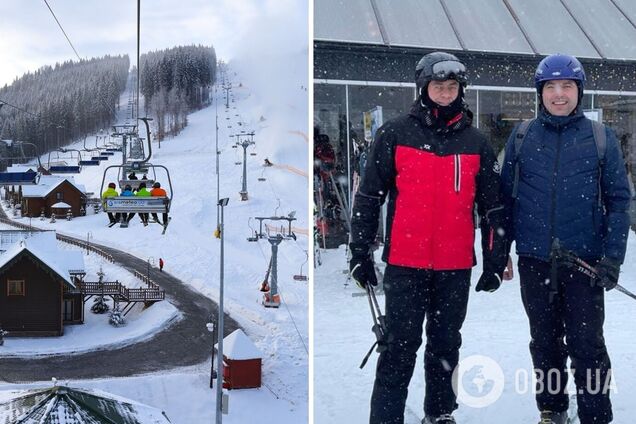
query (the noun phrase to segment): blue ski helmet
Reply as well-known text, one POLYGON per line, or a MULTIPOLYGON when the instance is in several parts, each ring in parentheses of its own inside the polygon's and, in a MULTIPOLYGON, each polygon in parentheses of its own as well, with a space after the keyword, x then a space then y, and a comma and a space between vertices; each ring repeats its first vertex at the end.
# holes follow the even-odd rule
POLYGON ((421 89, 427 86, 429 82, 433 80, 440 81, 444 81, 449 79, 453 79, 459 82, 462 87, 466 86, 468 82, 465 65, 454 55, 444 52, 439 52, 430 53, 422 57, 416 65, 415 76, 416 87, 419 95, 421 89))
POLYGON ((544 58, 539 64, 535 72, 535 86, 540 97, 544 82, 552 80, 571 80, 575 81, 579 89, 579 102, 582 97, 586 78, 584 70, 578 59, 573 56, 561 54, 554 54, 544 58))

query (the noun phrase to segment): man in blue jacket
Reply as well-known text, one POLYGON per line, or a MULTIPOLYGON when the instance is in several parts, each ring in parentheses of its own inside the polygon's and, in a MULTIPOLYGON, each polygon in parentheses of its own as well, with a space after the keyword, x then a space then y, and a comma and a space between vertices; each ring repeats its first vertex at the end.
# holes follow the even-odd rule
POLYGON ((585 82, 585 73, 579 61, 571 56, 557 54, 546 57, 539 64, 535 74, 535 83, 540 104, 539 116, 522 131, 518 126, 507 142, 502 177, 504 199, 511 214, 510 241, 516 241, 522 300, 529 320, 531 336, 530 350, 538 380, 536 399, 541 415, 540 424, 566 424, 568 404, 566 360, 570 356, 577 390, 578 413, 581 424, 603 424, 612 422, 612 412, 609 394, 611 367, 603 335, 604 307, 604 291, 614 288, 618 282, 619 268, 624 259, 629 228, 629 189, 624 163, 618 142, 613 132, 587 119, 580 108, 585 82), (592 279, 563 263, 559 254, 565 250, 596 266, 600 277, 592 279))

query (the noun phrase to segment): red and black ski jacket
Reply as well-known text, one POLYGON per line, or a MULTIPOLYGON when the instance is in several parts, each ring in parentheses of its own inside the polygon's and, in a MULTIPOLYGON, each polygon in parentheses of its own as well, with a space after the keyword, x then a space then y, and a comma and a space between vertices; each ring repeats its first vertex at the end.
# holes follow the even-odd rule
POLYGON ((482 244, 484 256, 484 268, 496 273, 503 272, 507 259, 501 230, 501 212, 499 167, 492 149, 484 135, 471 126, 472 114, 467 108, 445 124, 440 125, 429 109, 416 103, 408 114, 389 121, 379 129, 372 147, 360 188, 355 197, 352 220, 351 248, 353 254, 368 254, 370 246, 375 242, 379 221, 380 209, 388 194, 388 211, 386 221, 386 235, 383 261, 393 265, 422 269, 441 270, 468 269, 475 265, 474 240, 475 236, 474 203, 482 219, 482 244))

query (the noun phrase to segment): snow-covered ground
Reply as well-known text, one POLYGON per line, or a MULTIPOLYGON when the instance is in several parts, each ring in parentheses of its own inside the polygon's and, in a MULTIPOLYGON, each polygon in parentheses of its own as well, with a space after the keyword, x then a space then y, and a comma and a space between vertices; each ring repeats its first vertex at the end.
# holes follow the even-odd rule
MULTIPOLYGON (((359 369, 360 362, 375 339, 371 331, 371 316, 366 296, 353 297, 352 293, 364 293, 351 281, 346 287, 346 257, 344 246, 337 250, 322 251, 323 264, 315 270, 314 297, 314 374, 315 424, 344 423, 356 424, 368 422, 369 405, 378 353, 374 353, 364 369, 359 369)), ((491 294, 471 290, 467 318, 463 327, 463 344, 460 354, 463 359, 476 355, 489 357, 496 361, 503 371, 505 384, 500 398, 486 408, 474 408, 461 404, 455 415, 459 423, 474 424, 487 424, 531 423, 539 420, 534 400, 530 354, 528 350, 529 330, 526 316, 521 301, 515 262, 515 278, 491 294)), ((633 398, 636 391, 636 345, 634 321, 636 302, 615 290, 606 294, 605 337, 612 363, 615 391, 611 395, 616 424, 632 423, 636 409, 633 398)), ((407 401, 406 424, 417 424, 423 416, 424 379, 423 374, 423 346, 418 353, 418 358, 407 401)), ((622 268, 621 283, 630 290, 636 291, 636 236, 631 232, 625 264, 622 268)), ((474 287, 481 273, 481 264, 473 268, 472 281, 474 287)), ((379 301, 384 311, 384 298, 380 296, 379 301)), ((475 246, 480 246, 479 237, 475 246)))
MULTIPOLYGON (((223 90, 217 89, 221 186, 220 197, 230 197, 225 212, 225 310, 242 326, 263 354, 263 387, 259 390, 233 391, 230 395, 230 414, 224 420, 229 423, 262 422, 307 422, 308 393, 308 283, 292 280, 304 262, 303 273, 307 274, 308 228, 308 153, 307 46, 299 41, 300 49, 285 52, 279 61, 257 68, 258 55, 230 63, 228 75, 234 100, 226 111, 223 90), (278 248, 278 283, 283 303, 279 309, 267 309, 262 306, 260 289, 270 258, 270 246, 266 239, 253 244, 246 241, 256 227, 255 216, 285 215, 296 210, 297 240, 285 240, 278 248), (242 167, 234 164, 241 159, 231 136, 243 129, 255 131, 256 146, 247 150, 257 156, 248 155, 248 202, 239 201, 242 167), (262 84, 263 71, 276 76, 269 84, 262 84), (263 168, 265 158, 279 166, 263 168)), ((167 166, 175 195, 170 212, 172 219, 165 236, 158 225, 143 226, 136 216, 129 228, 107 227, 107 215, 89 212, 86 217, 53 223, 32 219, 34 225, 114 247, 155 263, 163 257, 166 270, 213 300, 218 300, 220 240, 213 237, 216 226, 215 105, 189 115, 189 126, 177 137, 153 144, 152 163, 167 166)), ((69 383, 85 387, 95 387, 164 409, 173 423, 210 422, 214 408, 214 394, 208 389, 209 363, 197 367, 138 377, 69 383)), ((159 317, 151 316, 153 307, 138 316, 148 318, 153 325, 139 325, 136 333, 92 323, 93 315, 88 313, 89 322, 83 327, 68 327, 62 343, 70 350, 96 349, 83 340, 91 329, 108 338, 111 331, 123 335, 116 343, 122 344, 143 337, 175 316, 175 311, 167 311, 159 317)), ((85 167, 75 180, 97 195, 102 191, 102 176, 106 166, 121 162, 121 155, 117 154, 98 167, 85 167)), ((48 342, 7 339, 5 352, 40 353, 53 351, 48 342)), ((167 187, 166 176, 157 172, 156 179, 167 187)), ((105 272, 116 279, 119 271, 105 267, 105 272)), ((107 175, 106 183, 116 180, 116 173, 107 175)), ((0 390, 17 386, 0 384, 0 390)), ((126 104, 128 96, 123 94, 122 105, 126 104)), ((22 223, 29 223, 29 218, 21 218, 22 223)), ((86 144, 94 146, 94 138, 86 144)), ((34 385, 19 385, 24 389, 34 385)), ((201 326, 207 324, 202 316, 201 326)))

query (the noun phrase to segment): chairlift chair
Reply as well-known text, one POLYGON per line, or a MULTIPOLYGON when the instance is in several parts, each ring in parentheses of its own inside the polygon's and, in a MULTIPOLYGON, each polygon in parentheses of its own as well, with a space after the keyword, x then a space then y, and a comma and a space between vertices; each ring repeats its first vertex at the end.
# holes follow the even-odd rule
POLYGON ((308 279, 307 275, 304 275, 303 272, 303 267, 308 261, 308 253, 305 249, 306 258, 305 262, 300 266, 300 270, 299 274, 295 274, 293 277, 293 280, 296 281, 307 281, 308 279))
POLYGON ((57 158, 60 159, 59 153, 70 153, 71 157, 65 159, 70 159, 75 160, 72 156, 72 152, 77 152, 78 156, 77 165, 51 165, 51 152, 49 152, 48 159, 48 171, 54 174, 75 174, 80 173, 81 169, 81 154, 79 150, 73 149, 65 149, 62 148, 54 150, 57 154, 57 158))
POLYGON ((15 172, 13 171, 0 173, 0 185, 6 186, 13 185, 19 186, 22 185, 34 185, 38 183, 40 174, 39 171, 43 168, 37 151, 37 147, 35 144, 27 142, 20 142, 20 150, 22 153, 22 157, 11 157, 3 156, 2 159, 7 161, 12 165, 23 165, 26 169, 25 171, 15 172), (24 145, 28 145, 33 147, 33 156, 24 154, 24 145), (37 165, 30 165, 27 163, 34 159, 37 159, 37 165), (18 164, 13 161, 19 161, 22 162, 18 164))
MULTIPOLYGON (((153 180, 124 180, 118 179, 121 187, 122 182, 137 183, 136 188, 143 182, 151 186, 156 180, 156 169, 163 169, 165 173, 168 183, 168 187, 162 186, 164 189, 167 188, 168 197, 153 197, 120 196, 103 199, 104 212, 128 214, 131 213, 152 213, 161 214, 169 212, 173 196, 173 190, 169 171, 165 166, 146 163, 149 168, 155 177, 153 180)), ((105 169, 102 181, 101 192, 103 192, 108 183, 106 179, 110 169, 118 169, 118 177, 125 171, 125 165, 111 165, 105 169)), ((164 222, 164 229, 168 223, 164 222)))

